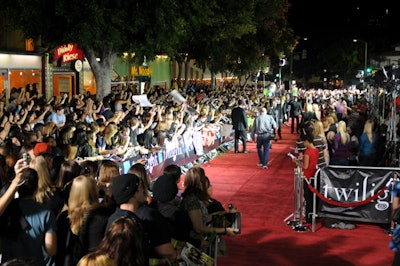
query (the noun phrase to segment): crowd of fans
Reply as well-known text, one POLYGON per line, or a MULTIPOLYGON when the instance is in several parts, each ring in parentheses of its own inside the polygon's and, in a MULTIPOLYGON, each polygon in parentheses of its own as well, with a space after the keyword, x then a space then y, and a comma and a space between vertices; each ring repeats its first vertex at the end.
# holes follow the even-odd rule
MULTIPOLYGON (((268 94, 262 89, 224 84, 215 89, 205 84, 194 84, 185 91, 178 91, 185 99, 184 103, 176 100, 167 90, 156 87, 148 87, 144 93, 153 105, 149 107, 142 105, 131 97, 140 94, 135 86, 117 86, 112 88, 111 94, 99 101, 89 94, 70 95, 65 94, 47 99, 40 94, 35 86, 11 90, 9 101, 3 93, 0 99, 0 176, 2 191, 0 210, 12 201, 15 193, 19 193, 18 204, 28 226, 29 238, 17 229, 13 245, 4 245, 5 241, 11 241, 9 235, 1 233, 3 262, 28 256, 48 265, 74 265, 84 256, 78 265, 87 265, 83 261, 109 260, 111 265, 159 265, 181 259, 180 251, 186 241, 205 251, 216 234, 236 235, 235 229, 228 227, 221 228, 207 226, 210 202, 215 203, 211 196, 209 181, 200 165, 193 167, 186 172, 185 189, 180 198, 177 187, 181 174, 179 165, 167 166, 163 176, 151 181, 145 167, 146 159, 140 160, 129 169, 128 173, 121 173, 119 165, 115 158, 123 158, 127 154, 146 154, 159 151, 169 142, 184 144, 184 139, 190 137, 201 143, 195 146, 196 154, 202 155, 201 145, 208 145, 204 141, 203 134, 212 135, 211 142, 220 137, 223 124, 230 124, 230 112, 240 101, 244 102, 250 128, 255 117, 261 108, 266 108, 277 122, 277 136, 282 140, 281 127, 291 125, 293 134, 310 134, 321 151, 319 165, 330 164, 378 166, 382 164, 383 133, 378 120, 373 120, 368 111, 370 96, 367 91, 349 90, 309 90, 293 88, 268 94), (82 252, 74 258, 68 241, 78 236, 82 252), (36 243, 34 250, 20 250, 32 238, 36 243), (300 114, 294 113, 297 103, 301 106, 300 114), (128 245, 136 248, 126 249, 128 245)), ((8 215, 5 211, 1 217, 2 223, 8 215)), ((382 124, 390 120, 388 115, 382 124)))
MULTIPOLYGON (((311 224, 313 208, 313 194, 308 185, 309 180, 315 177, 318 169, 328 165, 371 167, 397 166, 398 162, 395 157, 396 151, 387 149, 391 142, 396 142, 397 138, 391 140, 389 136, 390 131, 398 132, 397 106, 392 96, 377 90, 370 88, 361 92, 355 91, 340 91, 324 96, 313 90, 305 92, 302 102, 301 122, 295 124, 292 119, 292 133, 296 127, 296 134, 299 134, 295 151, 298 153, 298 157, 292 160, 301 168, 305 178, 303 184, 305 207, 305 224, 311 224)), ((329 218, 324 221, 325 226, 330 228, 355 229, 355 224, 347 224, 339 220, 329 218)), ((289 109, 293 107, 293 103, 298 104, 295 96, 291 96, 296 100, 288 103, 289 109)), ((319 189, 319 180, 315 179, 314 185, 319 189)))
MULTIPOLYGON (((397 113, 397 108, 393 100, 390 95, 380 94, 372 90, 369 92, 366 90, 362 92, 355 91, 339 92, 333 93, 327 97, 321 96, 315 91, 306 92, 302 101, 303 111, 301 121, 298 126, 300 135, 306 134, 314 139, 314 144, 320 151, 320 158, 319 165, 323 166, 321 159, 324 158, 325 164, 333 165, 356 166, 391 166, 396 162, 391 161, 392 151, 387 149, 390 142, 397 139, 390 139, 388 133, 391 131, 399 132, 398 127, 399 121, 398 116, 392 114, 397 113), (322 140, 321 144, 315 138, 322 140), (386 100, 386 106, 382 103, 386 100)), ((300 145, 299 150, 303 149, 299 140, 300 145)))

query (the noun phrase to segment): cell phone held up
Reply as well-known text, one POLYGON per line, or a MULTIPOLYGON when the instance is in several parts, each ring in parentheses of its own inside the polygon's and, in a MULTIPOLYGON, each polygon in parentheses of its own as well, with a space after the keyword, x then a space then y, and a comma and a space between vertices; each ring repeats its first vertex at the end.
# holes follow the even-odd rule
POLYGON ((29 154, 25 152, 24 154, 23 152, 24 165, 29 165, 31 160, 31 159, 29 154))

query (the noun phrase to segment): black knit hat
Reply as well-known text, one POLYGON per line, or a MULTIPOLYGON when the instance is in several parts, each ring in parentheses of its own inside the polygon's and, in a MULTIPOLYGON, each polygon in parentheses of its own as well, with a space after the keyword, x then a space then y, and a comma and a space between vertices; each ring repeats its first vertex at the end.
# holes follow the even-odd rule
POLYGON ((174 175, 166 174, 168 175, 163 175, 158 178, 157 179, 154 183, 152 189, 153 195, 153 199, 160 202, 166 202, 170 201, 174 199, 178 192, 178 189, 175 176, 174 175))
POLYGON ((115 177, 112 181, 111 187, 112 195, 115 201, 118 205, 128 202, 131 197, 135 194, 138 189, 139 185, 139 179, 140 178, 133 174, 128 173, 130 174, 125 174, 115 177))

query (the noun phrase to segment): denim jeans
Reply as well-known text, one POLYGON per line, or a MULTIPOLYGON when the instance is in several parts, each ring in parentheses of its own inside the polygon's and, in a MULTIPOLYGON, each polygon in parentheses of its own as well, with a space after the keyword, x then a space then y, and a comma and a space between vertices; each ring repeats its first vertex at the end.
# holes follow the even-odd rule
POLYGON ((270 144, 270 140, 267 134, 262 135, 258 136, 257 137, 257 146, 256 144, 259 159, 261 164, 265 166, 267 166, 269 157, 270 144))

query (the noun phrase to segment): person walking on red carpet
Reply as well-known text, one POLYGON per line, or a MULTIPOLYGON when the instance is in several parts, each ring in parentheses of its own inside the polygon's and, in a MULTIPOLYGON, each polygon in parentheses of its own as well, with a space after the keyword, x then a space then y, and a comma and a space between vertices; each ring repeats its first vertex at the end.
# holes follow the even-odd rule
POLYGON ((251 138, 256 141, 256 146, 258 154, 259 160, 258 166, 262 166, 264 169, 268 169, 269 152, 271 145, 270 140, 272 135, 274 131, 277 127, 277 123, 272 116, 267 114, 267 108, 262 108, 260 114, 256 118, 254 122, 253 126, 251 130, 251 138))
POLYGON ((247 138, 247 134, 248 124, 247 119, 246 112, 244 108, 245 104, 244 100, 240 99, 238 101, 238 106, 232 109, 231 116, 232 123, 234 131, 234 147, 235 153, 239 153, 239 140, 243 141, 242 142, 243 148, 243 153, 247 153, 246 146, 247 138))
POLYGON ((300 117, 302 114, 302 106, 297 97, 294 97, 292 101, 290 103, 290 107, 291 125, 291 131, 292 135, 294 133, 294 129, 296 129, 296 133, 299 134, 299 128, 300 130, 299 123, 300 117))

